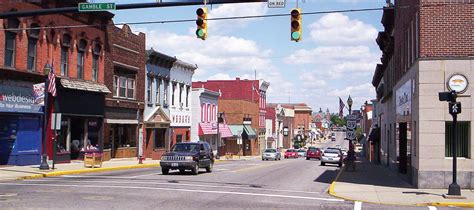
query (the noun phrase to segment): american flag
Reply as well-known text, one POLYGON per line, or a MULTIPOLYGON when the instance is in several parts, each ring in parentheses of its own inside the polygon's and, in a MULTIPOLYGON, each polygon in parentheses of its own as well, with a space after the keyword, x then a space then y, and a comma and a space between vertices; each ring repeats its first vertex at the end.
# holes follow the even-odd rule
POLYGON ((54 98, 56 95, 56 84, 55 86, 56 82, 55 81, 56 77, 54 73, 54 64, 53 64, 49 73, 48 77, 49 81, 48 91, 54 98))
POLYGON ((345 105, 341 98, 339 96, 339 117, 342 118, 343 116, 343 111, 345 107, 345 105))

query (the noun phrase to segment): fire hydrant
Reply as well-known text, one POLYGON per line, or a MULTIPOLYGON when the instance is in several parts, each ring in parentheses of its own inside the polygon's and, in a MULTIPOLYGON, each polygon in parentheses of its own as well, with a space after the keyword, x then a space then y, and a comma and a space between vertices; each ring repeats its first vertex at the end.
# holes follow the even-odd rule
POLYGON ((138 164, 143 164, 143 160, 144 160, 143 156, 139 156, 138 158, 139 162, 138 164))

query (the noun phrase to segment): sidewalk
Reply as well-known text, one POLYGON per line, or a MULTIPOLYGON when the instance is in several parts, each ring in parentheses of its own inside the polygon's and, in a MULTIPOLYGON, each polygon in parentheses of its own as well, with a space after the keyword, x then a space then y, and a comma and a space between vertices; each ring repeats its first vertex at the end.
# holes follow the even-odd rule
POLYGON ((54 176, 58 176, 70 174, 76 174, 107 171, 121 170, 143 168, 150 168, 159 166, 159 160, 154 160, 148 159, 143 161, 143 164, 138 164, 137 158, 126 158, 122 159, 112 159, 112 160, 103 162, 102 168, 97 168, 84 167, 84 163, 81 161, 64 164, 55 164, 56 170, 45 170, 47 171, 39 170, 39 165, 29 166, 10 166, 0 167, 0 181, 12 180, 21 179, 31 179, 54 176))
POLYGON ((447 193, 447 189, 417 189, 413 187, 396 174, 383 166, 370 163, 364 159, 356 163, 356 172, 340 171, 336 179, 331 185, 329 189, 329 194, 347 200, 357 201, 380 204, 406 205, 425 206, 449 206, 474 207, 474 192, 469 189, 462 191, 462 195, 467 199, 445 199, 441 195, 447 193))

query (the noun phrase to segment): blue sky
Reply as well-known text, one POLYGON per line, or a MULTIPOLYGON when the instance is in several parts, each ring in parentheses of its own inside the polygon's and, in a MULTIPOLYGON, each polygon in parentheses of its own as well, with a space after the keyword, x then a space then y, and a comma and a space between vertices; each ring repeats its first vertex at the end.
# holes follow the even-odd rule
MULTIPOLYGON (((255 69, 259 78, 270 82, 270 88, 267 94, 268 102, 306 102, 316 111, 328 108, 333 112, 338 112, 338 96, 345 101, 350 93, 355 102, 354 108, 359 108, 362 103, 375 97, 374 88, 370 85, 375 66, 380 60, 380 52, 375 42, 378 31, 383 30, 380 22, 382 10, 366 12, 337 13, 303 16, 303 41, 297 43, 290 40, 290 16, 280 17, 238 20, 229 20, 209 21, 208 39, 204 41, 197 39, 194 34, 196 28, 194 22, 163 24, 132 25, 132 30, 147 33, 147 48, 151 48, 199 66, 193 78, 196 82, 211 79, 232 79, 236 77, 253 79, 255 69)), ((115 23, 185 19, 196 19, 195 11, 199 6, 158 8, 116 11, 115 23)), ((296 1, 288 1, 285 9, 269 9, 265 3, 214 5, 210 8, 210 17, 221 17, 288 13, 296 5, 296 1)), ((298 3, 304 12, 384 7, 385 0, 306 0, 305 3, 298 3)), ((113 2, 120 3, 156 2, 148 0, 131 1, 127 0, 97 0, 94 2, 113 2)))

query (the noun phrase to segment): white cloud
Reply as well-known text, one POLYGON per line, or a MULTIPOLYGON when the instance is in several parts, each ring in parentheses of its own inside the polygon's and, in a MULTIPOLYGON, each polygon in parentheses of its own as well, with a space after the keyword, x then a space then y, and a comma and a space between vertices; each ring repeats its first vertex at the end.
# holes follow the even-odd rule
POLYGON ((313 40, 319 44, 328 45, 338 45, 343 44, 356 45, 362 43, 373 43, 378 33, 377 29, 371 25, 358 20, 352 20, 347 16, 340 13, 332 13, 323 16, 317 21, 311 24, 309 27, 311 31, 310 33, 313 40))
POLYGON ((369 93, 374 93, 374 88, 371 83, 364 83, 362 84, 357 85, 353 86, 348 86, 342 89, 337 89, 329 92, 329 95, 332 95, 340 97, 345 97, 349 95, 357 97, 360 96, 365 96, 369 93))
MULTIPOLYGON (((216 18, 233 17, 250 16, 254 16, 263 15, 267 13, 268 9, 266 3, 246 3, 244 4, 225 4, 218 7, 209 11, 208 18, 216 18)), ((259 19, 250 18, 250 19, 221 20, 212 20, 208 21, 208 29, 210 34, 223 34, 231 31, 237 28, 242 28, 247 26, 249 22, 256 21, 259 19)))
POLYGON ((211 80, 231 80, 234 78, 232 78, 227 74, 222 73, 218 73, 216 74, 211 76, 206 79, 211 80))

